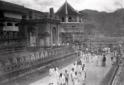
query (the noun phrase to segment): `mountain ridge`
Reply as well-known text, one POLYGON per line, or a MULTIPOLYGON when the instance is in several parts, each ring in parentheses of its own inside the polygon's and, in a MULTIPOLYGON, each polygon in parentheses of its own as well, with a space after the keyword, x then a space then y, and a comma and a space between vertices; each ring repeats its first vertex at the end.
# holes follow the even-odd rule
POLYGON ((83 16, 85 20, 86 19, 87 19, 85 23, 89 23, 93 25, 95 25, 96 30, 103 34, 107 36, 118 36, 116 37, 124 36, 124 9, 119 9, 114 12, 110 13, 105 12, 101 12, 94 10, 83 10, 79 12, 85 16, 83 16))

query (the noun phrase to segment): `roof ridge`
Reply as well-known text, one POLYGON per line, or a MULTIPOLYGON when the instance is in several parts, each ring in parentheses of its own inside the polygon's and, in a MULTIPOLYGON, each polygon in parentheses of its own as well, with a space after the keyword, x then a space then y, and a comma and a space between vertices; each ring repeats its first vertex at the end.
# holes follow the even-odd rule
POLYGON ((66 10, 68 14, 70 11, 74 13, 74 12, 78 14, 79 14, 78 11, 76 11, 67 1, 57 10, 56 14, 57 14, 62 11, 64 11, 66 15, 66 10), (67 7, 67 8, 66 9, 66 7, 67 7), (69 9, 70 9, 70 10, 69 11, 69 9))

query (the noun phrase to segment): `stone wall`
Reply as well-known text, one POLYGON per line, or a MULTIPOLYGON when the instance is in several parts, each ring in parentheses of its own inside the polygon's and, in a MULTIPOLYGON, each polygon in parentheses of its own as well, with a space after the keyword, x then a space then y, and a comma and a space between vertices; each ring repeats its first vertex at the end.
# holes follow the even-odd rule
POLYGON ((51 60, 53 60, 57 58, 63 57, 68 55, 71 54, 75 53, 75 50, 71 47, 67 46, 65 47, 61 47, 49 48, 43 49, 45 48, 38 48, 40 49, 36 48, 26 48, 28 49, 21 52, 12 53, 6 54, 1 57, 0 58, 0 72, 2 72, 2 75, 8 73, 21 70, 22 69, 24 69, 29 68, 36 65, 41 64, 44 62, 51 60))

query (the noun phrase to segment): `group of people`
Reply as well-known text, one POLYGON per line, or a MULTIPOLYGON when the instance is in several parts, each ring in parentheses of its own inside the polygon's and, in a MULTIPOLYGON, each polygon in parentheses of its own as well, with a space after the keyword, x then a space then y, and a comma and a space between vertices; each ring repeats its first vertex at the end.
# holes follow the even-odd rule
POLYGON ((113 64, 116 63, 118 59, 116 59, 120 57, 118 57, 119 53, 117 50, 112 51, 108 50, 107 51, 101 52, 84 52, 80 51, 80 55, 83 62, 87 63, 91 63, 97 65, 95 66, 100 66, 104 67, 108 64, 107 63, 113 64), (109 62, 108 63, 108 61, 109 61, 109 62))
POLYGON ((71 69, 65 69, 65 70, 61 72, 57 67, 55 68, 50 68, 49 73, 50 80, 49 85, 85 85, 86 75, 86 73, 85 64, 77 64, 80 62, 76 61, 71 67, 71 69))
POLYGON ((108 56, 104 54, 104 55, 97 54, 88 52, 89 53, 84 53, 82 54, 81 52, 81 58, 82 56, 81 60, 82 58, 82 62, 86 63, 90 63, 91 65, 91 63, 97 66, 106 66, 107 57, 108 56))
POLYGON ((63 71, 60 71, 57 67, 55 68, 50 68, 49 73, 50 80, 49 85, 85 85, 86 81, 86 66, 89 62, 89 64, 93 64, 97 66, 100 66, 105 67, 107 63, 108 60, 109 61, 110 63, 112 62, 114 61, 115 62, 113 52, 112 52, 109 50, 105 51, 102 53, 98 52, 100 53, 92 52, 84 52, 80 50, 78 56, 79 59, 71 66, 71 69, 68 69, 68 68, 63 71), (108 59, 111 59, 110 60, 109 60, 108 59), (112 61, 110 62, 110 61, 111 60, 112 61))
POLYGON ((86 71, 87 73, 86 69, 86 65, 89 63, 90 64, 95 64, 97 66, 101 66, 105 67, 106 65, 107 57, 109 57, 108 54, 110 53, 102 54, 103 55, 99 54, 88 52, 87 53, 80 51, 80 55, 78 55, 79 59, 71 66, 71 69, 65 69, 62 73, 57 67, 55 68, 50 68, 49 73, 50 79, 51 77, 49 85, 85 85, 86 81, 86 71))

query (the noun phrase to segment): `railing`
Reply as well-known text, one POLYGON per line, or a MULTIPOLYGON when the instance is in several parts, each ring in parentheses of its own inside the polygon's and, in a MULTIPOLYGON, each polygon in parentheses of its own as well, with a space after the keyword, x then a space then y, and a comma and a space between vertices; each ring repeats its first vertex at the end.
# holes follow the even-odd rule
POLYGON ((120 75, 122 75, 123 71, 122 73, 124 62, 123 63, 124 59, 121 57, 118 63, 119 63, 118 67, 111 81, 110 85, 120 85, 121 81, 120 82, 120 78, 121 80, 120 75))
POLYGON ((119 65, 115 64, 111 67, 111 68, 109 72, 107 74, 103 80, 100 85, 112 85, 113 82, 119 67, 119 65))
POLYGON ((108 85, 113 85, 113 82, 118 70, 119 66, 117 66, 114 72, 113 73, 113 74, 108 85))

